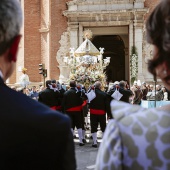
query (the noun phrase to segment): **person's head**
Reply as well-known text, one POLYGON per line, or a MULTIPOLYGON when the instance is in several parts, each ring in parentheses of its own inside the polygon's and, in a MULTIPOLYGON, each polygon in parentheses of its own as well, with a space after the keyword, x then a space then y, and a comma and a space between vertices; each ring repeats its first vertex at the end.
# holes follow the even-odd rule
POLYGON ((150 90, 153 90, 154 88, 154 86, 152 85, 150 85, 150 90))
POLYGON ((142 86, 146 87, 146 82, 142 82, 142 86))
POLYGON ((36 86, 33 86, 32 89, 35 93, 36 90, 36 86))
POLYGON ((51 80, 47 80, 46 83, 46 88, 49 88, 49 85, 51 85, 51 80))
POLYGON ((71 80, 69 85, 71 86, 69 87, 76 87, 76 81, 72 80, 71 80))
POLYGON ((153 45, 153 59, 149 61, 148 68, 151 73, 156 76, 160 77, 165 86, 170 90, 170 0, 162 0, 158 6, 154 9, 149 18, 146 25, 147 35, 147 41, 151 44, 153 45))
POLYGON ((137 86, 137 82, 133 82, 135 83, 133 85, 136 89, 138 85, 137 86))
POLYGON ((50 81, 52 82, 50 83, 52 83, 56 84, 57 83, 55 79, 54 79, 50 81))
POLYGON ((76 87, 79 89, 83 88, 81 87, 83 86, 79 83, 77 83, 76 87))
POLYGON ((23 68, 22 71, 23 74, 26 74, 27 69, 25 68, 23 68))
POLYGON ((163 86, 161 90, 164 92, 167 92, 166 88, 164 87, 163 86))
POLYGON ((102 85, 100 81, 96 81, 98 82, 95 82, 94 87, 95 85, 95 88, 101 89, 102 85))
POLYGON ((57 84, 56 86, 56 80, 52 79, 54 80, 51 80, 51 84, 53 88, 56 88, 57 84))
POLYGON ((0 0, 0 69, 3 75, 4 82, 5 80, 11 76, 12 73, 15 68, 17 57, 17 53, 18 47, 20 40, 21 36, 19 35, 22 24, 22 16, 21 5, 20 5, 18 0, 0 0))
POLYGON ((158 90, 158 92, 161 88, 161 86, 160 85, 156 85, 156 90, 158 90))
POLYGON ((43 91, 45 88, 46 87, 42 86, 38 89, 41 89, 38 91, 43 91))
POLYGON ((125 88, 125 82, 124 81, 120 81, 119 84, 120 88, 125 88))

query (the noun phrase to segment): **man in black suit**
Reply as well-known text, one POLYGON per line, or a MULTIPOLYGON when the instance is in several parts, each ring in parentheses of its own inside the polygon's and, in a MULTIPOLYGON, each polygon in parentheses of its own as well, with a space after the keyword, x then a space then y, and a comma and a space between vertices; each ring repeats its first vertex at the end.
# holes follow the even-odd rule
POLYGON ((58 89, 54 90, 56 89, 50 89, 51 86, 52 88, 51 82, 52 82, 51 80, 47 80, 46 83, 46 89, 45 89, 39 93, 39 96, 38 101, 48 106, 52 109, 54 110, 58 110, 59 105, 60 101, 61 94, 60 93, 58 89))
POLYGON ((120 98, 120 102, 121 101, 129 103, 131 101, 129 100, 132 95, 133 97, 133 92, 130 90, 126 89, 125 84, 125 82, 124 81, 120 81, 119 84, 120 85, 117 85, 108 92, 109 95, 111 100, 113 99, 112 96, 113 92, 114 93, 116 89, 116 87, 123 96, 120 98))
POLYGON ((81 90, 80 92, 76 86, 76 82, 73 80, 71 80, 70 83, 70 89, 66 92, 64 94, 62 102, 62 109, 63 113, 65 113, 71 118, 72 122, 72 126, 71 130, 74 134, 74 127, 76 127, 78 132, 79 138, 79 146, 83 146, 84 145, 83 138, 82 130, 83 126, 82 117, 82 105, 83 103, 81 90))
POLYGON ((21 93, 15 91, 6 86, 4 82, 9 78, 15 68, 17 57, 17 51, 21 36, 19 35, 22 22, 22 14, 20 5, 18 0, 0 0, 0 134, 1 138, 0 143, 0 169, 3 170, 13 169, 22 170, 50 170, 54 169, 65 170, 74 170, 76 169, 74 148, 72 136, 70 129, 70 119, 66 116, 58 112, 52 110, 48 107, 32 99, 21 93))
POLYGON ((95 84, 95 92, 96 96, 92 101, 91 99, 89 106, 90 104, 90 117, 91 131, 93 139, 93 142, 92 147, 98 148, 97 147, 97 133, 98 123, 100 123, 101 131, 104 132, 106 127, 106 112, 109 119, 111 115, 110 106, 110 104, 109 95, 103 91, 101 90, 102 84, 101 86, 101 82, 97 81, 95 84))

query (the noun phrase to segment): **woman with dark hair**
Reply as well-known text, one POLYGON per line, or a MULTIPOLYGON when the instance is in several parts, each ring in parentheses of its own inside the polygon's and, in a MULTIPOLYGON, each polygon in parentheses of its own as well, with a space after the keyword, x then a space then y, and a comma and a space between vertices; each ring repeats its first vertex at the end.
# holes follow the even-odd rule
MULTIPOLYGON (((125 103, 117 101, 112 101, 111 105, 111 109, 114 119, 110 120, 107 126, 98 154, 96 164, 96 170, 102 170, 106 169, 117 170, 147 170, 151 169, 168 170, 170 169, 170 105, 165 106, 158 108, 147 109, 136 105, 132 105, 125 103)), ((147 41, 153 45, 153 59, 149 61, 149 70, 155 77, 159 77, 162 81, 165 87, 170 91, 170 0, 162 0, 158 6, 154 10, 150 16, 148 20, 146 25, 147 33, 147 41)))

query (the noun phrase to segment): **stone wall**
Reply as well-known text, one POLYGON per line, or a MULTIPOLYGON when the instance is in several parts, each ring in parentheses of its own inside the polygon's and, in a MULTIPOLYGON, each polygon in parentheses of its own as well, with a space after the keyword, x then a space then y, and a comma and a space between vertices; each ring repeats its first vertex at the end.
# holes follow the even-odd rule
MULTIPOLYGON (((67 18, 63 16, 63 11, 67 9, 66 2, 68 2, 68 0, 51 0, 47 1, 43 0, 27 0, 22 2, 24 2, 24 48, 24 63, 23 67, 25 67, 29 70, 27 72, 30 78, 31 83, 32 82, 39 82, 43 81, 42 77, 39 73, 38 66, 39 63, 45 62, 47 70, 48 70, 48 79, 58 79, 59 77, 60 72, 58 68, 58 64, 56 59, 57 51, 58 51, 60 47, 60 43, 59 42, 63 33, 67 31, 67 18), (39 29, 41 29, 42 22, 42 16, 41 5, 42 1, 44 3, 49 3, 49 30, 48 35, 49 33, 49 40, 48 44, 46 44, 49 50, 48 52, 49 56, 44 56, 42 47, 42 38, 39 29)), ((160 0, 145 0, 145 7, 149 7, 150 8, 149 12, 151 12, 156 5, 159 1, 160 0)), ((16 77, 16 72, 18 72, 18 68, 16 68, 16 71, 10 79, 10 83, 14 83, 18 81, 18 77, 16 77)), ((145 19, 146 18, 148 17, 149 13, 145 15, 145 19)))

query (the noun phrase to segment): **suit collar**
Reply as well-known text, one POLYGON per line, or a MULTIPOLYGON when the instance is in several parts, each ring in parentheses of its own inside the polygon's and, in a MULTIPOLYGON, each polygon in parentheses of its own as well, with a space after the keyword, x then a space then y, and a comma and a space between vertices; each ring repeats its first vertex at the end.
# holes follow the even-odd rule
POLYGON ((1 85, 5 83, 4 82, 2 78, 0 76, 0 83, 1 85))

